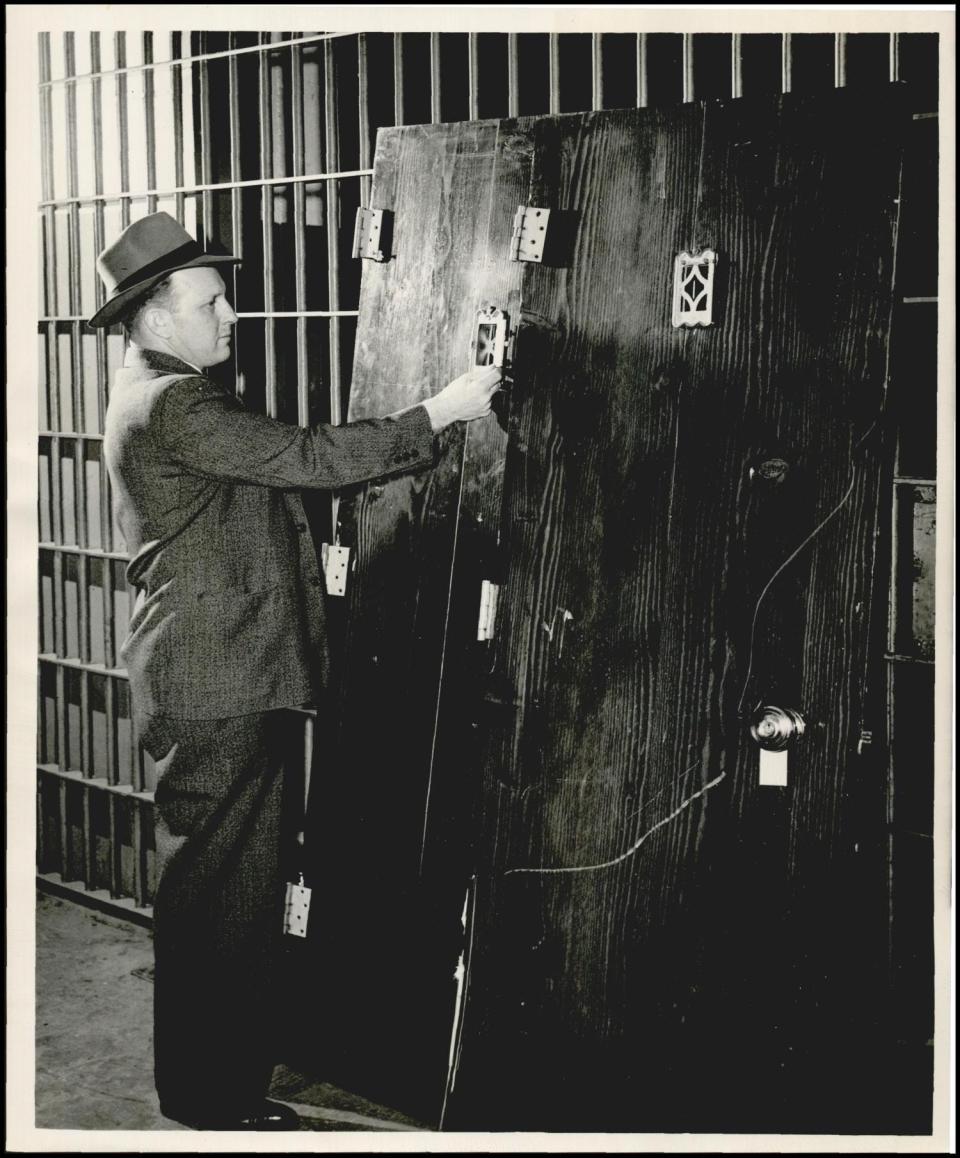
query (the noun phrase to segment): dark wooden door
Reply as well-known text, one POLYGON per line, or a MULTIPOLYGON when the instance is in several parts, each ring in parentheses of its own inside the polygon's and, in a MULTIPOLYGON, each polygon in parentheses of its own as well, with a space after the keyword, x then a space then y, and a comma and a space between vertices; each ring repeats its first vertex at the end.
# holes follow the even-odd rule
POLYGON ((478 301, 489 299, 523 321, 514 347, 508 416, 449 439, 437 474, 369 490, 353 511, 358 560, 341 703, 336 793, 316 797, 329 852, 321 868, 341 891, 340 926, 362 905, 373 940, 356 940, 377 976, 354 970, 345 991, 356 1020, 375 996, 369 1043, 389 1037, 394 1089, 411 1082, 430 1102, 445 1077, 445 1127, 474 1129, 775 1130, 881 1129, 885 1107, 856 1094, 848 1075, 873 1073, 883 1045, 883 788, 862 735, 874 729, 869 692, 878 501, 884 468, 883 411, 899 173, 900 117, 892 93, 865 98, 842 92, 818 98, 727 102, 382 133, 375 188, 397 214, 396 260, 364 271, 353 416, 407 404, 461 370, 478 301), (749 722, 760 703, 799 711, 807 729, 789 753, 786 787, 763 786, 749 722), (718 254, 712 325, 672 325, 674 257, 710 248, 718 254), (508 235, 517 203, 561 210, 572 235, 553 263, 511 264, 508 235), (493 640, 472 637, 481 578, 501 587, 493 640), (462 946, 466 964, 458 999, 452 972, 462 946))

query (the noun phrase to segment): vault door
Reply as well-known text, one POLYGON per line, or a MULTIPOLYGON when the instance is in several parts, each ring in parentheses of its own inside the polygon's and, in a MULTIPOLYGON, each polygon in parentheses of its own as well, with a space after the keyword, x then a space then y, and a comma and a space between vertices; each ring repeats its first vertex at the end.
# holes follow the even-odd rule
MULTIPOLYGON (((574 248, 563 266, 525 265, 522 303, 529 318, 517 346, 505 489, 503 548, 508 562, 477 731, 484 746, 482 800, 467 970, 445 1118, 447 1128, 693 1130, 869 1129, 882 1125, 884 1107, 857 1100, 847 1076, 874 1063, 882 1036, 883 878, 882 782, 857 749, 869 721, 866 685, 899 161, 899 118, 889 93, 864 101, 841 91, 824 98, 724 103, 538 119, 530 204, 568 211, 578 223, 574 248), (806 730, 787 753, 786 786, 762 783, 759 748, 749 731, 753 709, 764 703, 800 713, 806 730), (675 317, 675 259, 693 254, 707 283, 709 250, 716 255, 710 318, 675 317)), ((782 781, 783 757, 764 758, 763 779, 782 781)))
MULTIPOLYGON (((496 415, 443 433, 436 469, 366 487, 343 503, 340 536, 353 555, 347 581, 346 637, 333 682, 335 691, 322 714, 307 839, 309 875, 317 890, 303 985, 308 1001, 304 1039, 308 1060, 341 1085, 435 1123, 442 1107, 455 994, 454 973, 461 947, 463 890, 472 868, 467 822, 478 779, 465 709, 478 695, 472 671, 482 581, 496 579, 498 525, 506 435, 496 415)), ((392 215, 392 245, 376 259, 364 260, 349 418, 353 420, 389 413, 423 400, 475 363, 479 315, 488 305, 515 319, 522 268, 509 259, 514 212, 529 190, 531 155, 528 140, 507 124, 487 123, 411 127, 380 131, 370 205, 392 215)))

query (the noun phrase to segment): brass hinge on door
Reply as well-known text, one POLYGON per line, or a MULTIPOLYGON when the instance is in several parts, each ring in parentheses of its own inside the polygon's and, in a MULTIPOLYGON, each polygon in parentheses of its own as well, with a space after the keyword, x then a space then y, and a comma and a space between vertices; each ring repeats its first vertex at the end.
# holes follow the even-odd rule
POLYGON ((481 599, 477 638, 479 642, 493 639, 499 592, 499 587, 488 580, 483 580, 481 586, 481 599))
POLYGON ((381 262, 389 260, 391 246, 393 215, 391 211, 360 206, 357 211, 352 252, 354 258, 363 258, 381 262))
POLYGON ((515 214, 510 256, 512 261, 542 262, 551 210, 540 207, 520 205, 515 214))

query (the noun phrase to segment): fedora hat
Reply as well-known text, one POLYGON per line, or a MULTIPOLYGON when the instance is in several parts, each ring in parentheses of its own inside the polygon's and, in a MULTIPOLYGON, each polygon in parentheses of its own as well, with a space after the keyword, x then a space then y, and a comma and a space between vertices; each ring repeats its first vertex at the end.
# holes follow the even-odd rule
POLYGON ((97 258, 97 270, 107 290, 107 300, 89 320, 90 327, 107 327, 118 321, 133 302, 174 271, 195 267, 237 264, 240 259, 229 255, 220 256, 207 253, 173 217, 161 210, 131 223, 112 245, 108 246, 97 258))

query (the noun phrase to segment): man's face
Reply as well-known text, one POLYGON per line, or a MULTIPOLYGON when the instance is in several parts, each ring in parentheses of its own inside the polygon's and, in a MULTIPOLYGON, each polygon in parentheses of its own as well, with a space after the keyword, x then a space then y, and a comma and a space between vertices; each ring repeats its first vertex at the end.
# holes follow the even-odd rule
POLYGON ((169 309, 172 328, 168 339, 171 349, 184 360, 202 369, 221 363, 229 358, 232 326, 237 322, 237 316, 224 296, 225 286, 220 274, 213 267, 198 267, 176 271, 171 278, 172 298, 169 309))

